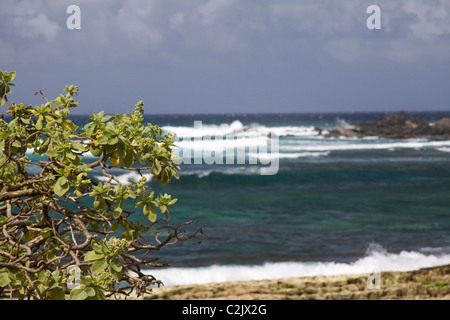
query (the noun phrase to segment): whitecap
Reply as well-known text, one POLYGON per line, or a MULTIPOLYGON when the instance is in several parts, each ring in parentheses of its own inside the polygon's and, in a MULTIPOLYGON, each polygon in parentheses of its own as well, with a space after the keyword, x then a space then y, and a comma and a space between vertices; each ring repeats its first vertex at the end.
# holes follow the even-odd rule
POLYGON ((331 153, 327 151, 325 152, 311 152, 289 153, 249 153, 249 157, 251 157, 256 158, 261 160, 280 159, 287 159, 308 158, 315 158, 329 155, 331 153))

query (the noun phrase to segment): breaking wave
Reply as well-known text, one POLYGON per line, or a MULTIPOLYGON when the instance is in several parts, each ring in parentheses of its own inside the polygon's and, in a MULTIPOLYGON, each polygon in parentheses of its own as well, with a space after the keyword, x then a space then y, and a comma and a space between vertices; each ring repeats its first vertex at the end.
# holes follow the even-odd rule
MULTIPOLYGON (((195 284, 236 281, 258 280, 297 277, 371 273, 375 271, 410 271, 428 267, 432 267, 449 264, 450 262, 450 254, 429 254, 430 250, 426 249, 420 252, 414 251, 402 251, 399 253, 390 253, 379 246, 370 246, 366 255, 352 263, 326 262, 270 262, 258 265, 212 265, 207 267, 189 268, 171 268, 147 271, 157 278, 162 280, 164 284, 168 286, 172 285, 195 284)), ((441 252, 439 248, 430 252, 436 251, 441 252)))

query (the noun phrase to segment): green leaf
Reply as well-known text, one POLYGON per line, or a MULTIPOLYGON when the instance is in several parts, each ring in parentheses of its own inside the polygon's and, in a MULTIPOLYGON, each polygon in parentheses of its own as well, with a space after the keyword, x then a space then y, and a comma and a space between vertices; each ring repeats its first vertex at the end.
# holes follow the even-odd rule
POLYGON ((103 250, 103 246, 94 241, 92 241, 91 245, 94 250, 97 254, 104 254, 103 250))
POLYGON ((44 254, 43 258, 47 261, 52 259, 57 256, 57 251, 56 249, 52 249, 48 251, 44 254))
POLYGON ((9 276, 8 272, 6 268, 2 268, 4 269, 0 269, 0 287, 4 287, 8 285, 11 281, 10 277, 9 276))
POLYGON ((12 81, 14 80, 16 76, 16 72, 15 71, 11 71, 10 73, 9 71, 9 75, 7 79, 4 79, 8 82, 12 81))
POLYGON ((59 288, 57 288, 48 292, 48 296, 50 300, 65 300, 65 294, 63 290, 59 288))
POLYGON ((159 175, 159 174, 161 171, 161 167, 160 163, 158 159, 155 159, 152 166, 151 171, 154 175, 159 175))
POLYGON ((94 209, 98 211, 103 211, 105 209, 106 203, 103 197, 98 195, 94 201, 94 209))
POLYGON ((131 148, 127 150, 126 155, 124 159, 124 165, 127 167, 132 167, 133 163, 134 165, 134 161, 133 152, 131 148))
POLYGON ((124 159, 126 155, 126 147, 125 143, 122 140, 118 140, 117 147, 117 153, 120 159, 124 159))
POLYGON ((20 140, 14 140, 12 144, 12 147, 20 148, 22 145, 20 140))
POLYGON ((63 176, 59 178, 58 177, 57 183, 60 183, 62 185, 66 185, 68 182, 67 178, 63 176))
POLYGON ((171 169, 172 175, 174 177, 177 179, 179 179, 179 174, 177 170, 175 169, 171 169))
POLYGON ((35 126, 37 130, 41 130, 43 127, 43 125, 41 117, 39 117, 35 124, 35 126))
POLYGON ((86 285, 82 284, 78 286, 71 290, 70 295, 70 300, 84 300, 88 298, 88 295, 86 291, 86 285))
POLYGON ((106 269, 108 265, 106 258, 101 259, 97 260, 93 263, 92 268, 93 273, 98 273, 106 269))
POLYGON ((137 239, 137 234, 135 230, 130 230, 124 233, 123 234, 121 238, 124 239, 128 240, 129 241, 133 241, 137 239))
POLYGON ((85 255, 84 259, 85 261, 89 261, 98 260, 104 258, 104 254, 102 253, 98 253, 94 251, 90 251, 85 255))
POLYGON ((118 221, 117 223, 113 223, 111 227, 112 232, 113 231, 117 230, 117 229, 120 225, 120 224, 118 221))
POLYGON ((51 228, 45 228, 44 231, 40 232, 40 235, 43 236, 44 239, 50 238, 53 234, 53 229, 51 228))
POLYGON ((50 149, 49 151, 48 149, 46 153, 49 157, 54 158, 58 156, 58 154, 57 150, 53 149, 50 149))
POLYGON ((54 280, 55 278, 55 281, 59 282, 62 277, 61 272, 57 270, 56 270, 52 272, 52 276, 54 280))
POLYGON ((106 130, 103 135, 97 140, 98 144, 103 145, 109 144, 108 143, 111 137, 108 133, 108 135, 106 135, 106 130))
POLYGON ((92 145, 90 147, 90 151, 93 156, 96 157, 100 157, 102 154, 102 149, 98 147, 96 147, 92 145))
POLYGON ((85 146, 83 144, 79 143, 74 143, 72 146, 73 149, 77 151, 81 152, 85 151, 85 146))
POLYGON ((87 297, 94 297, 96 296, 96 292, 94 288, 89 286, 90 287, 86 287, 85 292, 86 290, 86 294, 89 296, 87 297))
POLYGON ((144 201, 137 201, 135 205, 136 208, 138 208, 142 207, 145 203, 144 201))
POLYGON ((155 221, 157 217, 156 213, 152 207, 151 205, 147 204, 145 206, 144 204, 143 212, 146 217, 152 222, 156 222, 155 221))
POLYGON ((123 199, 121 199, 118 205, 114 210, 113 212, 113 216, 116 220, 120 216, 123 210, 124 206, 124 204, 123 199))
POLYGON ((108 141, 108 145, 109 145, 113 146, 117 144, 119 140, 118 139, 117 137, 113 137, 108 141))
POLYGON ((69 160, 74 160, 76 159, 76 155, 71 152, 66 152, 65 155, 69 160))
POLYGON ((112 260, 111 258, 111 262, 110 265, 113 270, 118 273, 120 273, 122 270, 122 266, 121 264, 117 259, 113 258, 112 260))
POLYGON ((159 181, 163 184, 166 184, 170 182, 171 178, 171 171, 167 168, 163 168, 165 169, 161 170, 161 174, 157 177, 159 177, 159 181))
POLYGON ((40 146, 38 151, 41 155, 45 152, 46 152, 49 146, 50 140, 51 139, 45 139, 40 146))
POLYGON ((104 293, 99 288, 95 288, 96 294, 95 298, 98 300, 106 300, 106 297, 104 293))
POLYGON ((160 209, 161 213, 166 213, 168 209, 166 205, 161 205, 159 209, 160 209))
POLYGON ((70 186, 67 179, 64 177, 60 177, 56 182, 54 188, 54 192, 59 196, 63 196, 70 188, 70 186))
POLYGON ((49 103, 51 104, 57 108, 60 108, 64 106, 64 103, 60 100, 62 99, 58 98, 54 100, 49 103))

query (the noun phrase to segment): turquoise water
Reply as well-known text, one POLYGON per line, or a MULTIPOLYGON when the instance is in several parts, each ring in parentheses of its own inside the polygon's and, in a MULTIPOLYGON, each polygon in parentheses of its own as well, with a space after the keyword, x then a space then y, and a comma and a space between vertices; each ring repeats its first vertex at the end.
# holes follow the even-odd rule
MULTIPOLYGON (((450 141, 420 139, 398 140, 381 139, 374 137, 366 139, 325 139, 317 135, 316 126, 328 129, 339 123, 366 122, 378 120, 382 113, 358 113, 354 114, 227 115, 206 115, 148 116, 148 121, 161 126, 166 130, 184 134, 192 133, 195 120, 201 120, 205 128, 220 135, 245 129, 263 136, 269 131, 288 135, 279 139, 279 171, 274 175, 260 176, 257 165, 207 165, 181 164, 181 178, 164 187, 155 181, 149 182, 156 192, 166 192, 179 199, 171 212, 171 223, 176 224, 193 219, 197 221, 194 228, 203 228, 202 244, 194 240, 169 247, 155 253, 160 260, 171 264, 173 270, 209 270, 202 275, 211 282, 211 274, 228 273, 232 280, 237 267, 263 267, 260 277, 273 276, 274 270, 269 267, 291 263, 291 270, 302 272, 304 266, 322 266, 316 273, 340 272, 338 266, 352 266, 363 261, 366 268, 375 264, 385 268, 414 269, 426 264, 442 264, 450 262, 450 141), (214 271, 214 266, 230 267, 226 270, 214 271)), ((412 117, 418 116, 432 122, 450 114, 425 112, 408 115, 412 117)), ((84 117, 75 117, 75 121, 81 124, 88 120, 84 117)), ((175 274, 161 273, 161 277, 171 278, 175 274)), ((184 282, 174 279, 174 283, 184 282)))

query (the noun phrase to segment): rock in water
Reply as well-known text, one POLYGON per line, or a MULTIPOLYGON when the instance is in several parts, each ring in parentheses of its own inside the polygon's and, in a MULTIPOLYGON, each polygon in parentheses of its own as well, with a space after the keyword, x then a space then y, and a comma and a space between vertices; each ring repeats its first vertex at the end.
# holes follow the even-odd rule
POLYGON ((448 139, 450 138, 450 118, 444 118, 438 121, 432 126, 425 120, 418 118, 407 120, 404 112, 398 112, 393 114, 382 117, 381 119, 373 123, 357 124, 353 124, 348 127, 337 126, 329 131, 326 137, 340 137, 338 136, 353 137, 378 136, 379 137, 399 139, 412 138, 425 138, 430 137, 448 139))
POLYGON ((384 127, 403 126, 405 125, 405 114, 403 111, 391 115, 385 116, 376 123, 379 126, 384 127))
POLYGON ((439 133, 443 134, 448 133, 446 134, 450 133, 450 118, 444 118, 439 120, 434 124, 433 129, 433 131, 439 134, 439 133))

